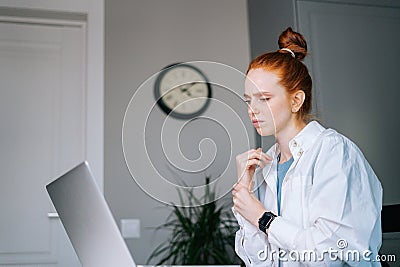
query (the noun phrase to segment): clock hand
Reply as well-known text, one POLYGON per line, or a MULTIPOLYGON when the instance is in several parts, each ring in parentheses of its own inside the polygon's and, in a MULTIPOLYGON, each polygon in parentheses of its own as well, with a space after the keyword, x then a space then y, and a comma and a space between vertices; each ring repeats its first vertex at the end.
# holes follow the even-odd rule
POLYGON ((199 82, 193 82, 185 84, 184 84, 178 87, 181 88, 181 91, 184 92, 186 91, 197 83, 199 82))
POLYGON ((184 84, 178 87, 182 93, 186 93, 189 97, 192 97, 191 93, 188 90, 198 82, 190 82, 192 83, 184 84))
POLYGON ((181 90, 182 93, 186 93, 190 98, 191 96, 191 94, 189 90, 188 92, 188 88, 183 88, 185 89, 181 89, 181 90))
POLYGON ((198 83, 200 82, 192 82, 187 85, 190 86, 186 89, 192 88, 191 87, 198 83))

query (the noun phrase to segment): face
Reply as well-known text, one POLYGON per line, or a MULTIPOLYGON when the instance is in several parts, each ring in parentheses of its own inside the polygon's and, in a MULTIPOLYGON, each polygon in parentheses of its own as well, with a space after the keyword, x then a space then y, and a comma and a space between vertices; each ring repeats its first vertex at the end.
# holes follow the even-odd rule
POLYGON ((263 70, 264 69, 253 69, 248 72, 245 82, 245 98, 248 105, 248 113, 251 120, 258 133, 262 136, 276 135, 286 127, 293 119, 290 102, 290 98, 285 89, 279 83, 279 78, 275 73, 263 70))

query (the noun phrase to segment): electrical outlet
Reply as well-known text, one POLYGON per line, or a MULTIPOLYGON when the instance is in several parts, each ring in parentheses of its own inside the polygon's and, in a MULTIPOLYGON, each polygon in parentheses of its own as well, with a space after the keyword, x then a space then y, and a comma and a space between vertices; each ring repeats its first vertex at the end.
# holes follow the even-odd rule
POLYGON ((140 238, 140 220, 138 219, 121 219, 121 233, 124 238, 140 238))

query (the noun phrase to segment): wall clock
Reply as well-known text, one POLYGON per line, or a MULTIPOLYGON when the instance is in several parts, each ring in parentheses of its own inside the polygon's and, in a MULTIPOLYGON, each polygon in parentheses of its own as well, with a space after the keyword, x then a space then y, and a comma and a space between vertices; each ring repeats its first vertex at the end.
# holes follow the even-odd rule
POLYGON ((165 113, 179 119, 191 119, 201 114, 206 110, 211 98, 211 86, 203 72, 196 67, 188 64, 181 63, 177 63, 165 67, 159 74, 155 82, 154 93, 157 103, 165 113))

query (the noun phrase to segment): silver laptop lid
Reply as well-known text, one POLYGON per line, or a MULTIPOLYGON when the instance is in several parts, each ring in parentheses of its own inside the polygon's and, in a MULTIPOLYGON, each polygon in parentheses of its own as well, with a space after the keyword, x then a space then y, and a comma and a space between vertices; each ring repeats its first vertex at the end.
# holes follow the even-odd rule
POLYGON ((87 162, 84 162, 79 165, 46 186, 49 195, 57 211, 62 223, 83 267, 137 267, 121 235, 103 195, 95 183, 87 162))

